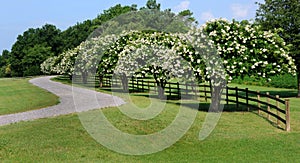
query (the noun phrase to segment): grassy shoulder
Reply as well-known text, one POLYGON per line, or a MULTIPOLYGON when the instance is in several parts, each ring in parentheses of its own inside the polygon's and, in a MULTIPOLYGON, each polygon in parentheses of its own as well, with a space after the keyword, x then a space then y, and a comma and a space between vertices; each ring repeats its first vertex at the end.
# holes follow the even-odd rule
MULTIPOLYGON (((24 122, 7 126, 0 127, 0 161, 25 162, 122 162, 259 162, 296 162, 300 161, 300 120, 296 117, 300 117, 300 99, 292 98, 291 110, 292 120, 292 132, 288 133, 271 125, 268 121, 253 112, 223 112, 220 120, 213 132, 206 140, 200 141, 198 137, 207 113, 201 111, 197 112, 197 117, 189 131, 176 143, 169 148, 160 152, 154 154, 141 156, 132 156, 119 154, 106 148, 94 140, 88 133, 82 125, 77 115, 70 115, 38 120, 30 122, 24 122)), ((151 134, 164 128, 172 122, 178 112, 178 105, 174 102, 168 102, 161 114, 153 119, 146 121, 140 121, 131 119, 121 113, 119 109, 114 107, 105 109, 103 111, 105 115, 112 124, 122 131, 133 134, 151 134)), ((136 106, 147 107, 150 103, 149 98, 142 96, 130 95, 131 100, 136 106)), ((96 115, 98 111, 91 111, 82 114, 96 115)), ((268 91, 271 88, 259 87, 259 91, 268 91)), ((203 104, 204 107, 208 105, 203 104)))
MULTIPOLYGON (((288 133, 271 126, 269 122, 253 113, 243 112, 224 112, 217 126, 210 136, 205 141, 199 141, 198 136, 207 113, 198 111, 196 119, 189 131, 179 141, 169 148, 160 152, 154 154, 141 156, 132 156, 119 154, 108 149, 95 141, 86 131, 81 124, 77 115, 72 115, 62 116, 55 118, 43 119, 31 122, 24 122, 7 126, 0 127, 0 161, 25 162, 74 162, 161 162, 255 162, 259 161, 266 162, 296 162, 300 161, 300 142, 298 141, 300 134, 300 130, 294 127, 300 123, 292 123, 293 132, 288 133)), ((119 129, 128 133, 135 134, 150 134, 160 130, 168 125, 175 117, 179 107, 173 103, 168 103, 165 109, 160 116, 148 121, 139 121, 130 119, 121 113, 118 108, 109 108, 102 110, 111 123, 119 129)), ((132 96, 133 101, 138 105, 146 105, 143 101, 147 101, 146 97, 136 96, 132 96)), ((299 110, 294 109, 293 114, 299 117, 299 110)), ((93 115, 97 113, 96 111, 83 113, 93 115)), ((297 103, 300 103, 298 99, 297 103)))
POLYGON ((58 97, 48 92, 29 83, 30 78, 4 78, 0 79, 0 115, 2 115, 22 112, 43 108, 49 106, 55 105, 59 103, 59 101, 58 97))

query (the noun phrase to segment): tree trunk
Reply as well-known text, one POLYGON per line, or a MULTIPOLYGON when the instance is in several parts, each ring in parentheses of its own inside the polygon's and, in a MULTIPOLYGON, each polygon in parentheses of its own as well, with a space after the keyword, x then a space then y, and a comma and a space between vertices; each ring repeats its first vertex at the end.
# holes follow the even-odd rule
POLYGON ((163 99, 167 98, 166 97, 164 93, 164 88, 160 86, 158 86, 158 95, 159 99, 163 100, 163 99))
POLYGON ((220 109, 221 101, 222 89, 221 85, 220 87, 218 86, 214 86, 213 88, 212 86, 211 94, 212 98, 211 96, 211 107, 210 111, 213 112, 218 112, 222 111, 220 109))
POLYGON ((158 95, 159 99, 163 100, 166 99, 165 93, 165 89, 166 81, 165 81, 161 79, 162 80, 156 80, 157 85, 158 89, 158 95))
POLYGON ((99 75, 99 87, 102 88, 103 86, 103 75, 99 75))
POLYGON ((86 72, 82 72, 82 80, 83 84, 87 84, 87 79, 88 73, 86 72))
POLYGON ((158 91, 158 98, 162 100, 166 99, 166 97, 164 93, 165 86, 167 82, 166 80, 160 79, 155 75, 157 74, 152 75, 154 76, 155 81, 157 85, 158 91))
POLYGON ((211 82, 210 80, 211 96, 211 106, 210 111, 213 112, 218 112, 222 111, 221 108, 221 104, 222 96, 223 88, 225 87, 225 83, 222 83, 218 86, 214 86, 211 82))
POLYGON ((124 93, 125 92, 129 92, 128 79, 126 75, 127 74, 122 74, 121 77, 122 85, 124 93))

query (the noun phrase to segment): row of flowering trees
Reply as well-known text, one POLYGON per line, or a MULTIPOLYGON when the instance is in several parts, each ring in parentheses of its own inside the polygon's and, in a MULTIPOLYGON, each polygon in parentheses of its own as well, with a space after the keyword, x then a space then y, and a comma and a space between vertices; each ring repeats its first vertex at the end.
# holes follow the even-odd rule
POLYGON ((283 40, 276 34, 269 31, 263 31, 259 26, 255 26, 246 21, 239 22, 235 21, 230 22, 223 19, 210 20, 199 28, 192 28, 188 33, 172 33, 153 31, 130 31, 124 32, 118 35, 111 34, 92 38, 82 43, 76 48, 63 53, 57 57, 50 58, 41 65, 41 68, 44 73, 54 73, 68 75, 72 76, 75 72, 82 74, 85 83, 88 74, 98 74, 101 80, 105 75, 115 73, 121 77, 124 90, 128 90, 128 83, 127 78, 133 75, 152 76, 160 88, 159 95, 163 97, 163 90, 167 81, 172 78, 193 79, 194 76, 198 81, 210 80, 215 85, 224 85, 225 80, 229 82, 236 77, 247 75, 254 77, 261 77, 269 80, 270 76, 283 73, 290 73, 295 74, 295 66, 294 61, 288 53, 288 48, 283 40))

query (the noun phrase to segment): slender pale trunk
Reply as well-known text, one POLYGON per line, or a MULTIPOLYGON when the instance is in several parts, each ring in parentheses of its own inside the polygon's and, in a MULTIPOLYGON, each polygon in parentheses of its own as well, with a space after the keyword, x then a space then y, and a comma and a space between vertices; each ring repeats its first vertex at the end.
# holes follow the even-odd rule
POLYGON ((158 95, 159 99, 163 100, 166 99, 165 93, 165 89, 166 81, 165 81, 161 79, 162 80, 156 80, 157 85, 158 89, 158 95))
POLYGON ((122 85, 124 93, 125 92, 129 92, 128 79, 126 75, 126 74, 123 73, 121 76, 122 85))
POLYGON ((212 110, 210 111, 215 112, 220 112, 221 96, 222 92, 222 88, 220 87, 213 87, 212 92, 211 106, 212 110))
POLYGON ((88 74, 87 72, 82 72, 82 80, 83 84, 87 84, 87 80, 88 74))
POLYGON ((99 75, 99 87, 102 88, 103 86, 103 75, 99 75))
POLYGON ((222 96, 223 89, 225 85, 226 84, 222 83, 218 86, 211 85, 213 84, 210 81, 211 93, 211 112, 220 112, 221 110, 220 111, 221 107, 220 109, 221 104, 222 96))

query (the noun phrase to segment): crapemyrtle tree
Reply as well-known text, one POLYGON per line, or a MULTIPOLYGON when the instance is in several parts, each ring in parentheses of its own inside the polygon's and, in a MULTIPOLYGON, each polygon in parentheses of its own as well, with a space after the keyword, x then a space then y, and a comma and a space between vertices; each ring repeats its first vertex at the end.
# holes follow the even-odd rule
POLYGON ((200 28, 212 39, 220 56, 223 60, 224 67, 227 72, 227 81, 230 81, 235 78, 238 77, 248 76, 256 78, 260 78, 271 81, 270 76, 287 73, 296 74, 296 67, 294 63, 294 60, 291 56, 284 40, 277 34, 271 31, 264 31, 262 27, 257 25, 252 24, 247 21, 238 22, 234 20, 230 22, 230 21, 223 19, 215 19, 208 22, 200 28))
POLYGON ((265 0, 264 3, 257 3, 259 7, 256 12, 256 20, 255 18, 256 23, 260 25, 262 29, 267 30, 271 30, 276 32, 284 39, 287 44, 286 46, 290 45, 290 55, 296 60, 298 80, 298 97, 300 97, 300 4, 299 0, 265 0))

